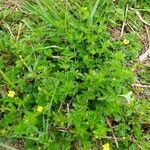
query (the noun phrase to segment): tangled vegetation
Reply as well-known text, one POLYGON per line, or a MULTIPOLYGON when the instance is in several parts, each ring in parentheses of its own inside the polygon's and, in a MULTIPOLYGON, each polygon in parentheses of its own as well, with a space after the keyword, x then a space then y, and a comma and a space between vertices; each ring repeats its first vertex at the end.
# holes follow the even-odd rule
MULTIPOLYGON (((139 34, 143 24, 135 12, 135 10, 142 10, 145 18, 147 20, 150 6, 149 1, 135 0, 51 0, 5 1, 0 2, 1 11, 0 14, 0 103, 1 107, 0 136, 0 146, 9 149, 15 149, 12 143, 20 142, 21 148, 16 149, 35 150, 39 149, 44 150, 97 150, 101 149, 106 150, 114 150, 118 148, 120 150, 147 150, 150 148, 149 139, 149 106, 148 99, 136 95, 136 90, 131 86, 136 83, 138 79, 136 72, 140 67, 148 70, 149 66, 145 66, 136 61, 144 46, 140 41, 139 34), (127 22, 124 29, 122 26, 125 21, 127 22)), ((144 84, 149 82, 149 73, 141 72, 142 79, 144 84)))

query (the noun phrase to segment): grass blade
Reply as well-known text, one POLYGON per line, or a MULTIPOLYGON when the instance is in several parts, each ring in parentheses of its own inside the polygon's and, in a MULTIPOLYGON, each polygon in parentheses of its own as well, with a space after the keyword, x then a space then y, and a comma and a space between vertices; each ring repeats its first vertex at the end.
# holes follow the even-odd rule
POLYGON ((8 84, 14 88, 15 86, 13 82, 8 78, 4 72, 0 69, 0 73, 4 80, 6 80, 8 84))
POLYGON ((88 19, 89 24, 92 24, 93 20, 94 17, 97 9, 100 2, 100 0, 97 0, 95 3, 95 4, 90 15, 89 20, 88 19))
POLYGON ((8 150, 18 150, 14 148, 2 143, 0 143, 0 147, 6 148, 8 150))

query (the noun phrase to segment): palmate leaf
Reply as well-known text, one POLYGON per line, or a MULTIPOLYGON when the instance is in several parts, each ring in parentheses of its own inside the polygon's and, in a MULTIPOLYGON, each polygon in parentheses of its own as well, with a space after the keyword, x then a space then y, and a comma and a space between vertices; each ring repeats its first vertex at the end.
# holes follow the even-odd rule
POLYGON ((118 95, 124 97, 129 104, 135 99, 132 98, 133 92, 132 91, 128 91, 130 92, 124 95, 118 95))

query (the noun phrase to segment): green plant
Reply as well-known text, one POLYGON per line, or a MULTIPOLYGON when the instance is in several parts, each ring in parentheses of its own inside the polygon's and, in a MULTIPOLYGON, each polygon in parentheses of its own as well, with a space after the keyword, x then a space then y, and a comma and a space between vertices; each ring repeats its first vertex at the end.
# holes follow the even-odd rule
MULTIPOLYGON (((93 1, 89 0, 80 1, 68 0, 70 1, 46 0, 41 1, 37 0, 35 1, 26 1, 23 5, 22 12, 9 15, 0 32, 0 61, 0 73, 2 77, 0 79, 1 87, 1 121, 0 125, 2 138, 14 140, 18 138, 25 140, 24 149, 56 149, 68 150, 72 148, 84 150, 91 149, 95 150, 101 148, 103 144, 108 143, 112 149, 116 149, 116 145, 121 149, 137 149, 137 147, 148 149, 148 142, 146 141, 147 133, 143 133, 142 124, 143 120, 142 115, 145 119, 148 108, 145 103, 139 102, 134 96, 128 87, 137 80, 129 62, 135 60, 139 51, 142 47, 136 34, 134 33, 125 33, 123 38, 117 41, 113 40, 108 30, 117 20, 113 2, 109 0, 104 1, 100 0, 93 1), (7 91, 15 91, 15 95, 9 96, 7 91), (129 43, 124 46, 123 39, 128 39, 129 43), (118 141, 113 141, 115 136, 118 141)), ((121 10, 123 6, 119 6, 121 10)))

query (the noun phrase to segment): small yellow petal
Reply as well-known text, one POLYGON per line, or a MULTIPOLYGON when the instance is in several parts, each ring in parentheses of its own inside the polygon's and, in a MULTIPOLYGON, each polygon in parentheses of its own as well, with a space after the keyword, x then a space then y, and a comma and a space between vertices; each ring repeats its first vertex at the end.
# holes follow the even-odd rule
POLYGON ((110 150, 110 146, 109 143, 107 143, 102 146, 103 148, 103 150, 110 150))
POLYGON ((15 93, 14 91, 9 91, 8 93, 8 97, 12 97, 10 98, 14 97, 15 93))
POLYGON ((42 112, 43 111, 43 107, 42 106, 38 106, 37 109, 38 112, 42 112))
POLYGON ((125 39, 124 38, 123 43, 124 45, 128 45, 129 44, 129 40, 125 39))

